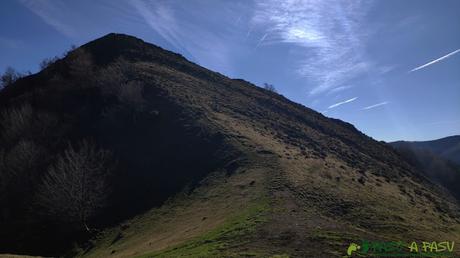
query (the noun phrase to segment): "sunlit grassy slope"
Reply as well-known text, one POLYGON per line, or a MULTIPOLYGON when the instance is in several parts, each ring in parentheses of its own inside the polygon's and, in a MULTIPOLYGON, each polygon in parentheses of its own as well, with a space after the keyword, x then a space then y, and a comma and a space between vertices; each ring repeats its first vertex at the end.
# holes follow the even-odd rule
POLYGON ((272 256, 289 257, 331 257, 343 255, 349 243, 363 239, 389 241, 436 241, 460 239, 460 226, 458 218, 458 206, 450 196, 421 176, 390 148, 363 135, 350 125, 336 120, 331 120, 303 107, 290 102, 279 95, 259 89, 241 80, 230 80, 220 75, 212 73, 183 72, 156 64, 139 62, 138 69, 145 77, 146 81, 160 81, 170 97, 188 109, 204 114, 201 124, 205 127, 211 125, 224 135, 228 143, 243 153, 235 162, 237 169, 228 174, 225 169, 211 175, 196 189, 188 194, 181 194, 160 208, 152 210, 116 228, 103 232, 94 242, 94 247, 79 254, 83 256, 156 257, 243 257, 247 256, 266 257, 272 256))

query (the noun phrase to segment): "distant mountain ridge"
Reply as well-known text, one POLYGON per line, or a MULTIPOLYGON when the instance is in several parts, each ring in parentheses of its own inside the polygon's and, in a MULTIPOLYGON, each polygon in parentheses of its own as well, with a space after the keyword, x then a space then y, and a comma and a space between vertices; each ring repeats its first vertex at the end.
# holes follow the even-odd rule
POLYGON ((393 146, 409 148, 415 150, 428 150, 441 157, 456 163, 456 164, 460 165, 460 135, 455 135, 453 136, 446 137, 435 140, 425 141, 398 141, 389 143, 393 146))
POLYGON ((395 148, 415 166, 427 176, 447 188, 456 198, 460 200, 460 188, 458 187, 460 184, 460 136, 450 136, 441 139, 429 141, 417 141, 413 142, 409 141, 400 141, 389 143, 395 148))

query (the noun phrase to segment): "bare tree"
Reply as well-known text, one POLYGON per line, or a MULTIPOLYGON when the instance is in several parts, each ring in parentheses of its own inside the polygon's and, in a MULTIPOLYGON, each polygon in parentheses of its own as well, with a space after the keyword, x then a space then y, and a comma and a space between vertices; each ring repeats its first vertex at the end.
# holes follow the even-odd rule
POLYGON ((276 92, 275 93, 277 92, 275 87, 274 86, 274 85, 266 83, 265 82, 263 88, 272 92, 276 92))
POLYGON ((25 140, 21 140, 4 155, 4 163, 3 165, 4 169, 3 173, 12 180, 16 183, 16 187, 32 187, 35 181, 34 179, 38 175, 34 174, 35 172, 35 167, 39 162, 40 157, 43 152, 35 143, 30 141, 25 140))
POLYGON ((52 64, 58 60, 59 60, 59 57, 56 56, 52 58, 46 58, 41 61, 39 65, 40 69, 40 70, 44 70, 45 69, 52 64))
POLYGON ((6 152, 0 149, 0 204, 2 211, 2 218, 5 220, 9 217, 10 211, 30 206, 31 196, 38 177, 38 172, 37 168, 43 153, 42 149, 33 142, 25 140, 21 140, 6 152))
POLYGON ((0 77, 0 88, 6 87, 10 85, 20 78, 24 75, 20 73, 15 70, 11 67, 7 67, 4 73, 0 77))
POLYGON ((19 107, 7 109, 3 110, 0 114, 0 125, 1 129, 0 134, 0 139, 4 141, 3 143, 13 143, 17 141, 27 135, 31 129, 33 120, 34 113, 32 108, 29 104, 25 104, 19 107))
POLYGON ((41 184, 38 190, 38 205, 44 208, 45 213, 66 222, 77 223, 89 232, 88 220, 101 210, 105 206, 109 190, 108 181, 110 153, 106 151, 96 149, 93 145, 83 142, 78 150, 74 149, 70 144, 63 154, 58 157, 56 163, 50 167, 41 184))
POLYGON ((68 50, 63 53, 62 57, 66 57, 67 56, 72 52, 77 49, 77 46, 74 44, 72 44, 69 48, 68 50))

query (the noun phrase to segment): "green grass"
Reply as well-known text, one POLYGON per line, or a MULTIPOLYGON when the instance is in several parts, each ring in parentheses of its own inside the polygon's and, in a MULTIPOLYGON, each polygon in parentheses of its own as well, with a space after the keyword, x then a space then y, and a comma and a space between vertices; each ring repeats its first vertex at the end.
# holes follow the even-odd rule
POLYGON ((228 257, 237 256, 259 256, 259 253, 231 253, 230 249, 251 240, 250 239, 251 235, 257 230, 258 226, 266 221, 266 216, 269 212, 270 206, 267 198, 263 198, 238 215, 229 219, 221 226, 201 236, 180 245, 158 252, 149 253, 139 256, 139 258, 156 257, 211 257, 225 253, 228 257))

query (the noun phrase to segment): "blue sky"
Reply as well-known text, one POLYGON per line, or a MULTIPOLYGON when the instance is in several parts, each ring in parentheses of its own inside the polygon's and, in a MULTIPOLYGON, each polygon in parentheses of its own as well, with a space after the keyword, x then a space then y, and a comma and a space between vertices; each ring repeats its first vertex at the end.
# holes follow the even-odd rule
POLYGON ((192 61, 233 78, 242 78, 260 86, 265 82, 275 85, 277 91, 292 100, 314 109, 327 116, 341 119, 351 123, 368 135, 379 140, 428 140, 460 133, 460 0, 429 1, 419 0, 385 1, 271 0, 178 0, 129 0, 125 1, 103 0, 62 1, 58 0, 6 0, 0 2, 0 70, 10 66, 22 71, 37 72, 39 62, 45 58, 61 54, 73 44, 77 46, 111 32, 126 33, 181 54, 192 61))

